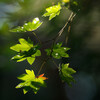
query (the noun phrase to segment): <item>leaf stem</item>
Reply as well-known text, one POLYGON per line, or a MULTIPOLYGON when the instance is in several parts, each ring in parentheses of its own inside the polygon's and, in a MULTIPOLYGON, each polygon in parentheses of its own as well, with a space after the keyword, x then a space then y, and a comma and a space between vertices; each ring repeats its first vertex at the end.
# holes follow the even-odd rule
POLYGON ((68 41, 71 28, 71 24, 73 20, 73 18, 77 15, 75 14, 74 14, 71 19, 70 22, 69 26, 68 27, 68 33, 65 38, 65 43, 67 44, 68 41))
POLYGON ((72 21, 76 14, 75 14, 72 12, 69 17, 68 20, 62 28, 58 33, 54 40, 54 42, 56 42, 62 34, 64 30, 71 21, 72 23, 72 21))
POLYGON ((52 59, 52 61, 58 70, 58 67, 55 61, 52 59))
POLYGON ((45 64, 46 64, 50 57, 47 58, 47 59, 43 61, 42 65, 41 65, 37 75, 38 76, 43 68, 45 64))
MULTIPOLYGON (((59 38, 62 34, 64 30, 67 26, 68 24, 71 24, 71 23, 73 19, 73 18, 77 15, 72 12, 69 17, 68 20, 62 28, 55 37, 49 40, 43 42, 43 44, 45 44, 52 41, 55 42, 52 44, 56 44, 55 43, 59 38)), ((69 25, 68 30, 68 35, 70 30, 71 25, 70 25, 69 25)))
POLYGON ((39 42, 41 44, 42 44, 41 40, 39 38, 36 34, 36 33, 32 31, 32 32, 36 38, 39 42))

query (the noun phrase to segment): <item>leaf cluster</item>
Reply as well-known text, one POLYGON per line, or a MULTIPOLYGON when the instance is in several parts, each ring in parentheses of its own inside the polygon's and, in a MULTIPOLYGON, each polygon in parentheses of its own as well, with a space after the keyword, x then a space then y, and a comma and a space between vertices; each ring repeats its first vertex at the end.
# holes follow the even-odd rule
POLYGON ((70 48, 65 47, 61 47, 62 45, 62 43, 58 43, 54 45, 52 50, 50 49, 51 48, 44 50, 48 53, 46 54, 50 56, 51 54, 53 58, 58 59, 62 59, 60 58, 64 57, 66 58, 70 56, 66 53, 69 49, 70 51, 70 48))
POLYGON ((33 45, 32 41, 29 39, 26 41, 25 39, 21 38, 19 40, 20 44, 16 44, 16 45, 10 47, 10 49, 11 49, 17 52, 18 54, 16 56, 12 57, 12 60, 17 60, 15 61, 20 62, 26 59, 27 59, 28 62, 31 66, 35 60, 36 56, 41 56, 41 51, 37 49, 40 47, 37 45, 33 45))
POLYGON ((40 25, 44 22, 40 22, 39 18, 37 17, 38 18, 34 18, 32 22, 28 22, 23 25, 24 26, 19 26, 9 31, 14 32, 22 32, 33 31, 37 29, 39 26, 40 28, 40 25))
POLYGON ((71 76, 73 74, 77 72, 73 69, 68 67, 69 66, 69 62, 68 64, 62 64, 60 68, 59 66, 59 72, 60 76, 63 81, 67 82, 68 85, 71 86, 71 82, 75 82, 74 78, 71 76))
POLYGON ((39 75, 41 76, 36 77, 33 70, 27 70, 26 68, 25 72, 26 70, 26 74, 24 74, 18 77, 19 80, 22 80, 22 82, 17 85, 16 88, 23 88, 23 93, 26 94, 32 87, 33 92, 36 94, 40 88, 42 85, 42 87, 46 87, 46 83, 43 81, 47 79, 47 78, 42 76, 45 74, 39 75))
POLYGON ((49 16, 49 20, 50 20, 56 16, 60 14, 61 6, 59 2, 58 5, 56 5, 46 8, 46 13, 43 15, 44 17, 49 16))

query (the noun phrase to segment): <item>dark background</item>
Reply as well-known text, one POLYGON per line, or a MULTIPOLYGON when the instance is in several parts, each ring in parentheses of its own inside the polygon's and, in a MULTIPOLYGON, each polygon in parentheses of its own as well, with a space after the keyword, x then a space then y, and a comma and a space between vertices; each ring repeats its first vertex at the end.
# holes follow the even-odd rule
MULTIPOLYGON (((50 5, 55 4, 60 0, 0 0, 0 100, 41 100, 39 99, 48 100, 99 100, 100 90, 100 1, 98 0, 79 0, 80 2, 81 10, 74 19, 71 26, 71 31, 69 36, 69 40, 67 45, 64 43, 67 46, 71 48, 69 52, 70 57, 69 59, 65 59, 57 60, 57 65, 60 61, 65 63, 69 62, 70 63, 70 67, 74 68, 77 72, 74 76, 74 77, 76 81, 77 82, 72 84, 72 88, 70 87, 66 84, 62 84, 60 78, 59 78, 57 70, 54 64, 50 61, 46 64, 41 73, 45 73, 45 75, 49 78, 46 82, 47 84, 47 88, 41 88, 37 94, 36 95, 31 91, 25 95, 22 93, 22 89, 15 89, 15 87, 20 81, 15 78, 26 71, 23 70, 28 69, 33 69, 36 74, 42 62, 42 60, 40 60, 45 58, 45 52, 42 51, 43 56, 38 59, 36 59, 36 61, 31 67, 26 61, 19 63, 17 63, 9 59, 16 54, 15 52, 9 49, 9 47, 17 43, 18 43, 18 39, 22 37, 23 38, 27 39, 29 37, 33 40, 34 44, 37 43, 37 40, 32 33, 11 33, 10 34, 9 29, 13 28, 14 26, 21 25, 26 21, 31 21, 33 18, 38 17, 44 22, 42 26, 37 30, 35 31, 41 40, 41 41, 45 41, 54 37, 64 25, 68 18, 71 12, 71 11, 66 10, 62 10, 59 16, 56 17, 50 21, 46 18, 41 17, 47 7, 52 6, 50 5)), ((63 34, 59 40, 60 41, 64 40, 67 33, 67 29, 66 28, 63 34)), ((43 45, 45 46, 41 49, 50 47, 51 43, 50 43, 43 45)))

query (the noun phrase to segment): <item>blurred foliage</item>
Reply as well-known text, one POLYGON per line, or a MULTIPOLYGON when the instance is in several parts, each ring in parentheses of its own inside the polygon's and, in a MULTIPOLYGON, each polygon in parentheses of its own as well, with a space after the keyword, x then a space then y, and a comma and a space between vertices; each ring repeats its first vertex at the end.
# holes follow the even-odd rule
POLYGON ((44 17, 49 16, 50 16, 49 19, 50 20, 56 16, 60 14, 61 6, 59 2, 58 5, 50 6, 52 7, 46 8, 46 11, 48 11, 44 14, 43 15, 44 17))
POLYGON ((60 73, 59 71, 60 76, 63 81, 68 82, 66 83, 70 86, 72 86, 71 84, 72 80, 74 83, 75 81, 74 79, 71 75, 77 72, 73 69, 71 68, 69 68, 69 64, 63 64, 59 67, 60 73))

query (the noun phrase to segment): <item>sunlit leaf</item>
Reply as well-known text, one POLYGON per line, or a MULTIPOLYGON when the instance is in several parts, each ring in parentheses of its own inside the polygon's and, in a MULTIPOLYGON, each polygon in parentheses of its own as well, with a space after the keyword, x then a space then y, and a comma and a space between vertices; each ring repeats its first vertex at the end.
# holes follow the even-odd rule
POLYGON ((37 29, 39 27, 40 27, 43 22, 40 22, 39 18, 37 17, 38 18, 34 18, 32 22, 25 23, 23 26, 19 26, 14 29, 10 30, 12 32, 20 32, 33 31, 37 29))
POLYGON ((45 75, 43 74, 40 75, 36 78, 43 78, 41 79, 45 80, 49 78, 43 77, 45 75))
POLYGON ((49 20, 50 20, 56 16, 60 14, 61 6, 59 2, 58 5, 55 5, 48 8, 46 8, 46 13, 43 15, 44 17, 49 16, 49 20))
POLYGON ((10 49, 14 50, 15 51, 19 53, 15 56, 10 59, 15 60, 18 62, 19 62, 23 61, 27 59, 28 62, 31 66, 35 60, 36 56, 41 56, 41 51, 37 49, 40 47, 37 45, 33 45, 32 41, 29 39, 26 41, 25 39, 21 38, 19 40, 20 44, 16 44, 16 45, 10 47, 10 49))
POLYGON ((69 1, 71 0, 62 0, 62 2, 67 3, 71 2, 69 1))
POLYGON ((23 51, 27 51, 34 46, 33 45, 33 44, 29 42, 22 38, 19 39, 20 44, 17 44, 9 48, 17 52, 23 51))
POLYGON ((36 77, 33 70, 27 70, 26 68, 25 72, 26 70, 26 74, 23 74, 17 78, 23 81, 23 82, 18 84, 16 87, 17 88, 23 88, 23 93, 26 94, 32 87, 32 91, 33 90, 35 94, 37 93, 41 86, 44 87, 46 87, 46 83, 43 81, 47 79, 46 77, 42 77, 45 75, 43 74, 36 77))
POLYGON ((27 61, 28 61, 31 66, 35 60, 35 58, 33 57, 27 57, 27 61))

